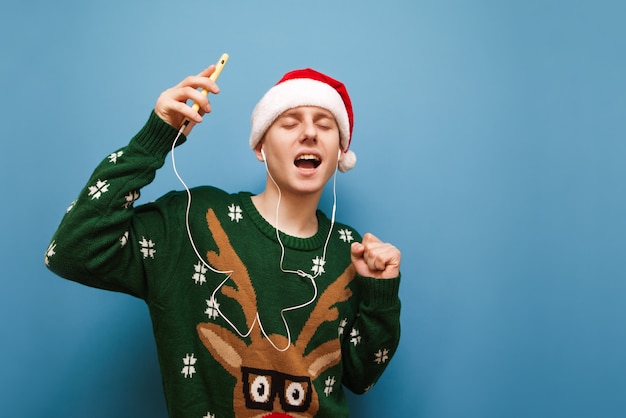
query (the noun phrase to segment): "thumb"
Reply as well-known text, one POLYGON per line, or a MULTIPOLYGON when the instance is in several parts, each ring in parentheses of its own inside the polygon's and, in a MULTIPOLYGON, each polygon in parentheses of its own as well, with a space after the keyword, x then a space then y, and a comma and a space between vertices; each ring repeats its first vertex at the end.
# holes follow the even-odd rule
POLYGON ((360 242, 353 242, 351 245, 351 255, 353 260, 358 258, 362 258, 365 248, 360 242))

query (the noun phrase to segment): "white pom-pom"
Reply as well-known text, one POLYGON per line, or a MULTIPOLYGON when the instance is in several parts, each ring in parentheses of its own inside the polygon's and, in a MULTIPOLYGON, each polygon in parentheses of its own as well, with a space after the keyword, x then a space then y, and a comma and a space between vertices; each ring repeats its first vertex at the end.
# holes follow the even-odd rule
POLYGON ((357 160, 356 155, 353 151, 349 150, 343 154, 341 159, 338 164, 338 169, 342 172, 346 172, 351 169, 355 166, 357 160))

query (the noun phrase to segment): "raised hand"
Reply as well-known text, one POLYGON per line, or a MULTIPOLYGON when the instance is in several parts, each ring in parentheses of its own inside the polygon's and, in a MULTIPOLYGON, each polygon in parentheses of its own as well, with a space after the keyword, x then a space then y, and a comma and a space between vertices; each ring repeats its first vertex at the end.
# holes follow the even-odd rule
POLYGON ((401 254, 396 247, 391 244, 383 242, 371 233, 366 233, 361 243, 354 242, 351 247, 351 258, 358 274, 362 276, 383 279, 396 278, 399 274, 401 254))
POLYGON ((215 65, 211 65, 197 75, 193 76, 188 76, 175 86, 168 89, 161 93, 155 105, 155 113, 166 122, 177 129, 179 129, 186 118, 190 120, 189 126, 185 129, 184 134, 187 136, 195 124, 202 122, 202 115, 211 111, 210 100, 198 89, 204 89, 213 94, 218 94, 220 90, 218 86, 209 77, 215 70, 215 65), (198 112, 186 103, 190 100, 199 105, 198 112))

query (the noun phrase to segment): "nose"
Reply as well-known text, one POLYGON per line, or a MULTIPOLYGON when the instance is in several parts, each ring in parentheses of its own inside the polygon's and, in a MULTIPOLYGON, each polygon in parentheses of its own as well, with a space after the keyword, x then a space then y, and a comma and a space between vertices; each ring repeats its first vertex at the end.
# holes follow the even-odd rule
POLYGON ((310 120, 307 120, 303 122, 302 140, 303 142, 309 140, 316 142, 317 140, 317 128, 314 122, 310 120))

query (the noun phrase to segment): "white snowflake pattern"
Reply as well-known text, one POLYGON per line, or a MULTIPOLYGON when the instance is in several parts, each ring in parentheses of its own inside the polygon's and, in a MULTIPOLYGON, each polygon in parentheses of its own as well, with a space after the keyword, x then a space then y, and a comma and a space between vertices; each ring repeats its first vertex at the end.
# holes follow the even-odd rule
POLYGON ((238 222, 242 219, 243 219, 242 209, 237 205, 233 204, 229 206, 228 205, 229 212, 229 216, 231 220, 231 221, 235 221, 238 222))
POLYGON ((69 213, 74 207, 76 203, 76 200, 72 201, 66 210, 66 213, 69 213))
POLYGON ((311 269, 316 275, 320 275, 325 272, 324 265, 325 265, 325 261, 323 258, 317 257, 311 261, 313 261, 313 266, 311 269))
POLYGON ((125 194, 125 202, 122 206, 125 208, 128 208, 132 206, 136 200, 138 200, 140 196, 140 192, 137 190, 129 192, 126 196, 125 194))
POLYGON ((149 257, 154 259, 154 254, 156 253, 155 244, 152 240, 146 240, 146 238, 142 236, 142 240, 138 242, 141 246, 140 251, 143 255, 144 259, 149 257))
POLYGON ((350 336, 351 337, 350 342, 354 344, 355 347, 357 345, 361 342, 361 338, 359 330, 355 328, 354 327, 351 331, 350 336))
POLYGON ((129 231, 125 231, 123 235, 122 236, 119 240, 122 247, 123 247, 128 243, 129 235, 129 231))
POLYGON ((187 354, 186 355, 183 359, 182 361, 183 361, 184 366, 181 372, 185 377, 186 378, 191 378, 196 372, 195 365, 197 361, 193 353, 191 355, 187 354))
POLYGON ((200 260, 198 262, 194 267, 195 272, 192 276, 193 281, 194 279, 195 284, 199 284, 201 285, 206 282, 205 272, 206 274, 207 270, 207 269, 200 260))
POLYGON ((211 412, 207 412, 207 414, 202 418, 215 418, 215 415, 210 413, 211 412))
POLYGON ((344 334, 344 330, 347 324, 347 318, 343 318, 345 319, 341 320, 338 329, 338 335, 341 336, 344 334))
POLYGON ((51 257, 55 255, 55 253, 56 243, 54 239, 50 244, 46 251, 45 256, 45 265, 48 266, 49 266, 49 261, 51 257))
POLYGON ((102 196, 101 195, 107 192, 109 187, 109 184, 107 180, 102 180, 98 179, 95 185, 92 186, 88 186, 89 191, 88 195, 91 196, 92 200, 94 199, 98 199, 102 196))
POLYGON ((211 299, 206 300, 207 305, 207 309, 203 312, 208 315, 209 319, 216 319, 219 315, 219 306, 220 306, 216 299, 212 296, 211 299))
POLYGON ((379 364, 383 364, 387 362, 389 359, 389 350, 385 348, 385 349, 380 350, 376 353, 375 354, 375 359, 374 361, 379 364))
POLYGON ((324 392, 327 397, 333 392, 333 386, 335 385, 336 381, 334 376, 329 376, 325 381, 325 387, 324 392))
POLYGON ((110 162, 115 164, 119 158, 123 155, 123 151, 119 151, 113 153, 108 156, 110 162))
POLYGON ((352 236, 352 231, 347 229, 342 229, 338 231, 340 236, 340 239, 348 243, 352 242, 354 239, 352 236))

